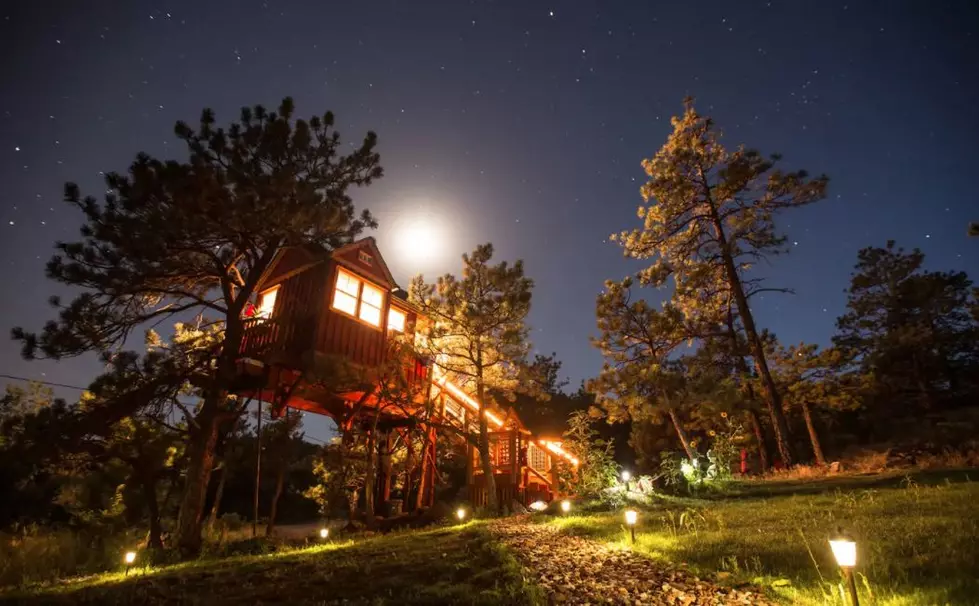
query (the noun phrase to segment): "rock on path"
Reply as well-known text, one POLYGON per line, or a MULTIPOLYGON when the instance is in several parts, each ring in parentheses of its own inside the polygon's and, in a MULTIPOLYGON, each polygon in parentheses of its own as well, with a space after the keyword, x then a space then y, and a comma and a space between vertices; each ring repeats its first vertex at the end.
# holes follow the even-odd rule
POLYGON ((755 592, 721 587, 701 579, 684 570, 671 570, 643 556, 625 549, 615 548, 594 540, 561 534, 553 526, 531 523, 525 515, 493 521, 490 525, 491 532, 510 549, 545 591, 550 604, 583 604, 676 605, 775 605, 772 601, 755 592))

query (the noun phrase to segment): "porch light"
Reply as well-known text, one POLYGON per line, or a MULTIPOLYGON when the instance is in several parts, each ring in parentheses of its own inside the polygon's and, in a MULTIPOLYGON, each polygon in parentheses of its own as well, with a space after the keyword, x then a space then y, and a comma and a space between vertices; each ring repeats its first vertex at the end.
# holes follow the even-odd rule
POLYGON ((842 529, 839 529, 837 537, 829 540, 830 547, 838 565, 843 573, 847 583, 852 606, 859 606, 859 602, 853 572, 857 558, 855 541, 851 538, 843 533, 842 529))
POLYGON ((560 505, 562 512, 566 514, 571 510, 571 502, 568 500, 563 500, 560 505))
POLYGON ((456 515, 458 519, 460 522, 464 520, 467 514, 466 509, 461 507, 456 510, 456 515))
POLYGON ((329 529, 325 527, 324 527, 319 530, 319 535, 321 539, 327 539, 329 535, 329 529))
POLYGON ((635 543, 635 528, 637 521, 638 515, 637 511, 632 509, 625 510, 625 518, 626 524, 630 527, 632 543, 635 543))

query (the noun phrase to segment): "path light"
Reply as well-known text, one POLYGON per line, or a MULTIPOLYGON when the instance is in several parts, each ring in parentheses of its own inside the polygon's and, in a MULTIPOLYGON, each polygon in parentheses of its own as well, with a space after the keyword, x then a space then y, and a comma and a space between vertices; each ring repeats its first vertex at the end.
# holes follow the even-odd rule
POLYGON ((319 534, 320 538, 324 540, 328 538, 329 534, 329 529, 325 527, 324 527, 319 530, 319 534))
POLYGON ((570 511, 571 507, 571 502, 568 500, 563 500, 560 505, 562 512, 566 514, 570 511))
POLYGON ((456 510, 456 515, 459 521, 463 521, 465 518, 467 514, 466 510, 461 507, 456 510))
POLYGON ((631 477, 631 472, 627 470, 623 470, 621 473, 621 477, 622 481, 627 483, 630 481, 631 477))
POLYGON ((630 509, 625 511, 625 518, 626 524, 630 527, 632 543, 635 543, 636 538, 635 535, 635 528, 637 521, 638 514, 636 510, 630 509))
POLYGON ((126 565, 126 571, 125 576, 128 576, 128 573, 133 565, 136 559, 136 552, 130 551, 125 553, 124 557, 124 561, 126 565))
POLYGON ((839 528, 837 537, 829 541, 831 549, 836 560, 842 571, 847 583, 852 605, 859 606, 859 602, 853 573, 853 569, 856 564, 856 543, 839 528))

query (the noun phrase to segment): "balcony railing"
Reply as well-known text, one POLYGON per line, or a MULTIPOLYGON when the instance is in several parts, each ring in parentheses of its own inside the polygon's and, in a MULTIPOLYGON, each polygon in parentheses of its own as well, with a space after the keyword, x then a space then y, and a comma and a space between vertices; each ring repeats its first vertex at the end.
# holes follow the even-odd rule
POLYGON ((256 317, 244 320, 244 336, 238 353, 243 357, 269 362, 275 359, 290 359, 301 360, 306 352, 312 348, 314 335, 312 318, 291 318, 285 319, 273 317, 267 318, 256 317))

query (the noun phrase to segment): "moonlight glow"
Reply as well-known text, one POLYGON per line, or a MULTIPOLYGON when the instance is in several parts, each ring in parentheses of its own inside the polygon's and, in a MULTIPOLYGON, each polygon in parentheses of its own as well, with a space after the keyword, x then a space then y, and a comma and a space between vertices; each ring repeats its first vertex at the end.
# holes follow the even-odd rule
POLYGON ((444 252, 448 233, 447 229, 439 216, 433 213, 420 213, 405 218, 397 223, 393 235, 398 251, 405 259, 416 262, 424 262, 436 259, 444 252))

